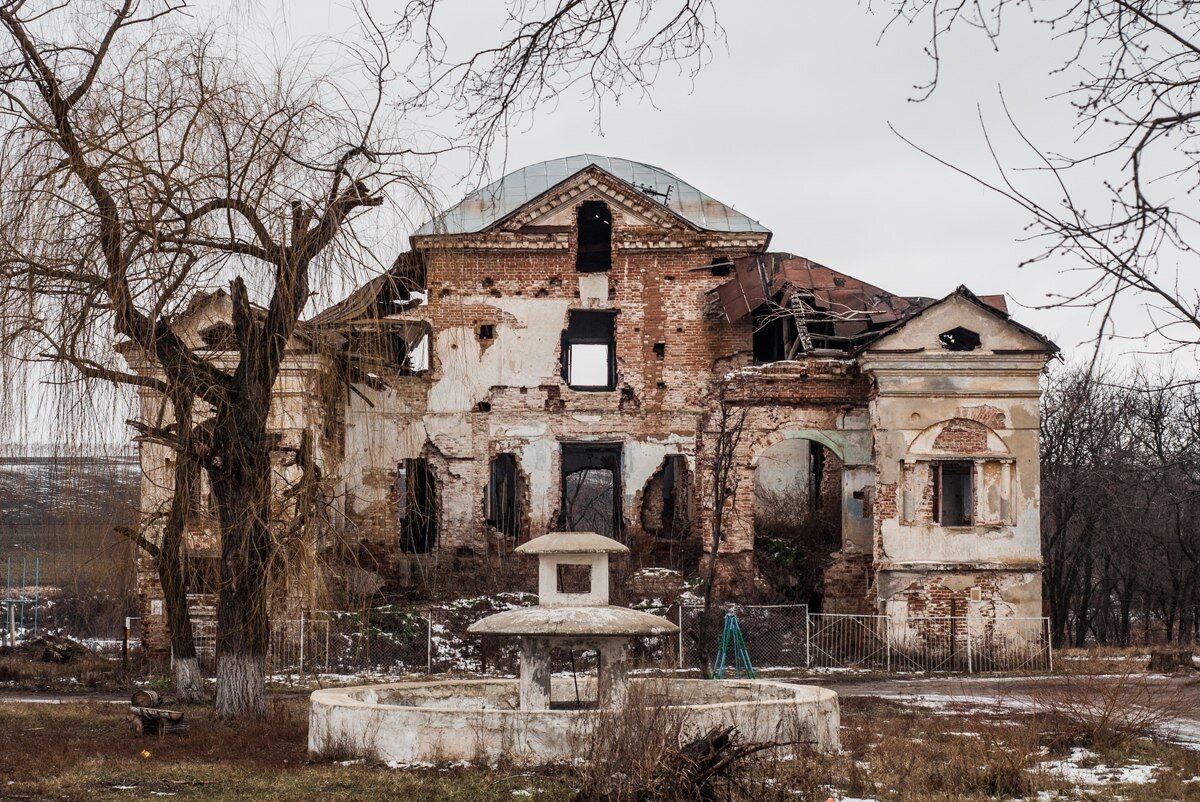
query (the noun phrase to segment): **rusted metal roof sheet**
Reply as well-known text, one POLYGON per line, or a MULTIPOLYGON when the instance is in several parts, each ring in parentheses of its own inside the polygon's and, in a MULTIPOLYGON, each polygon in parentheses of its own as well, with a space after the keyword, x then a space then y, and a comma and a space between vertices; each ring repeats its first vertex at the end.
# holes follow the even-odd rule
POLYGON ((535 198, 590 166, 595 166, 643 193, 646 198, 665 207, 677 215, 705 231, 771 233, 756 221, 704 193, 670 173, 652 165, 606 156, 583 154, 538 163, 520 169, 473 193, 416 231, 414 236, 473 233, 483 231, 535 198))
POLYGON ((716 294, 730 322, 744 318, 771 298, 779 297, 784 303, 795 291, 807 296, 832 319, 837 337, 855 337, 898 320, 913 306, 909 300, 804 258, 784 253, 768 253, 734 259, 734 278, 716 288, 716 294))

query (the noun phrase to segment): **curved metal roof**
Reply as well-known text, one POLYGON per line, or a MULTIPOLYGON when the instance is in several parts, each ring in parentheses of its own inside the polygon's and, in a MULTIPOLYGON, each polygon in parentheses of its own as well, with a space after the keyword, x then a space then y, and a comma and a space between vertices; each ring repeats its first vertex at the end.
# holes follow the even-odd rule
POLYGON ((482 231, 530 201, 584 169, 592 165, 646 193, 647 198, 664 206, 701 229, 709 231, 771 233, 763 225, 709 196, 670 173, 651 165, 608 156, 584 154, 541 162, 522 168, 473 193, 417 230, 413 236, 440 234, 462 234, 482 231), (670 188, 667 198, 646 191, 666 194, 670 188))

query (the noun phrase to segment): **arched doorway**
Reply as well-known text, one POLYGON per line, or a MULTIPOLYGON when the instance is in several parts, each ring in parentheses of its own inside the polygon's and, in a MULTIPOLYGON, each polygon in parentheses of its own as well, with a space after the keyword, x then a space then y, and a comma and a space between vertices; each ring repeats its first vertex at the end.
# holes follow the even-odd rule
POLYGON ((811 612, 820 612, 824 593, 824 572, 842 543, 842 462, 834 451, 814 439, 785 439, 770 446, 756 456, 754 475, 754 526, 757 561, 766 578, 786 601, 808 604, 811 612))

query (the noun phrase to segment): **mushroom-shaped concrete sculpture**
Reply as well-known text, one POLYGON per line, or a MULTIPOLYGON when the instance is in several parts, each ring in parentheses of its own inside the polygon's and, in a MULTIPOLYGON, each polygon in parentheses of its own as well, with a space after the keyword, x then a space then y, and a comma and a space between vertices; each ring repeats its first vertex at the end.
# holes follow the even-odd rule
POLYGON ((545 710, 551 707, 551 650, 594 650, 597 654, 597 705, 618 706, 626 698, 628 646, 631 639, 677 633, 677 626, 658 616, 609 604, 609 554, 628 552, 628 548, 615 540, 590 532, 555 532, 531 540, 515 549, 519 553, 539 555, 539 606, 493 614, 471 625, 467 631, 475 634, 519 636, 520 640, 519 702, 521 710, 545 710))

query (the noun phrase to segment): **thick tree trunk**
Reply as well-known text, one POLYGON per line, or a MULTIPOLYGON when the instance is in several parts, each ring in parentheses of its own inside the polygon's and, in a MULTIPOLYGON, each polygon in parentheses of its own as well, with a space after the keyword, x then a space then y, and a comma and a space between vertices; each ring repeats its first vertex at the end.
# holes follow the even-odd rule
MULTIPOLYGON (((210 461, 209 475, 217 501, 222 533, 221 582, 217 616, 217 678, 216 711, 221 718, 262 718, 266 712, 264 671, 268 639, 268 569, 273 545, 269 524, 271 509, 271 466, 265 428, 265 414, 235 414, 226 410, 218 414, 215 427, 214 454, 210 461)), ((251 410, 266 409, 266 404, 249 406, 251 410)))
POLYGON ((233 650, 228 647, 218 654, 216 709, 217 715, 222 718, 264 718, 266 714, 265 669, 265 655, 261 652, 256 653, 248 649, 233 650))
POLYGON ((177 700, 182 703, 197 704, 207 702, 209 698, 205 688, 204 678, 197 658, 194 654, 188 657, 173 656, 172 661, 172 668, 173 682, 177 700))

